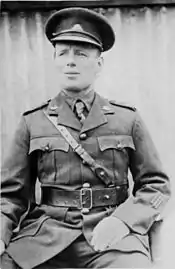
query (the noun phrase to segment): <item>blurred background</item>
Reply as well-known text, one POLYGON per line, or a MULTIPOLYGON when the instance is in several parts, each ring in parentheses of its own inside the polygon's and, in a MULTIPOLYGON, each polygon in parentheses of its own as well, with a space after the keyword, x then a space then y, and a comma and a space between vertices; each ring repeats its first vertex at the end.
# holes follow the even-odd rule
POLYGON ((103 71, 96 84, 97 91, 105 97, 137 107, 141 114, 150 132, 161 158, 164 167, 171 179, 173 194, 167 210, 173 212, 173 207, 175 203, 175 171, 174 167, 175 163, 175 52, 175 1, 152 0, 112 0, 80 1, 1 1, 0 28, 0 89, 1 111, 1 161, 3 161, 6 155, 7 148, 11 140, 21 113, 38 105, 50 98, 54 97, 58 92, 57 74, 53 58, 53 48, 44 35, 44 25, 50 14, 59 9, 70 6, 80 6, 94 9, 107 17, 115 30, 116 40, 115 46, 108 52, 104 54, 105 63, 103 71))

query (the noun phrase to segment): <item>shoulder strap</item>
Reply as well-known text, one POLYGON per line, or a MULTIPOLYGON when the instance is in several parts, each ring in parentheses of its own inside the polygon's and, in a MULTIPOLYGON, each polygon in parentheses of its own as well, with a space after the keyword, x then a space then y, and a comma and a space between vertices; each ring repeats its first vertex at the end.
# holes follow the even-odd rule
POLYGON ((31 113, 43 108, 48 105, 51 99, 47 100, 47 101, 43 103, 38 106, 24 112, 23 115, 25 116, 31 113))
POLYGON ((74 138, 70 133, 65 126, 59 125, 57 124, 56 119, 57 118, 49 116, 44 110, 44 112, 47 117, 57 129, 61 134, 63 137, 69 144, 72 148, 74 152, 76 152, 79 157, 85 162, 83 163, 89 165, 90 168, 107 186, 111 185, 111 181, 105 168, 102 166, 96 163, 96 162, 88 153, 74 138))
POLYGON ((136 110, 137 109, 133 106, 130 106, 123 103, 118 103, 114 100, 110 100, 109 103, 113 105, 117 106, 131 110, 135 112, 136 110))

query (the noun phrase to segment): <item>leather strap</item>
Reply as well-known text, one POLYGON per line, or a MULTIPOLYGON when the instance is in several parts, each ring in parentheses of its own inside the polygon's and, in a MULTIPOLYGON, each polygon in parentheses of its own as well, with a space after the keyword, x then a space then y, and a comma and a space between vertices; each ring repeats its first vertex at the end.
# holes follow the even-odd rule
POLYGON ((72 148, 74 152, 76 152, 79 156, 84 162, 84 164, 85 164, 89 165, 90 169, 95 173, 97 177, 101 179, 107 186, 111 185, 111 181, 108 175, 107 170, 107 169, 100 165, 96 163, 96 162, 88 153, 74 138, 70 133, 65 126, 59 125, 58 125, 55 117, 53 117, 49 116, 44 110, 44 112, 47 117, 57 129, 61 134, 63 137, 69 144, 72 148))
POLYGON ((42 186, 42 193, 41 204, 45 204, 54 206, 63 207, 68 207, 80 209, 90 209, 95 207, 112 206, 116 206, 120 204, 126 200, 128 196, 127 187, 127 185, 122 185, 114 187, 110 188, 92 189, 90 187, 86 188, 86 187, 79 190, 65 190, 59 189, 55 187, 46 186, 42 186))

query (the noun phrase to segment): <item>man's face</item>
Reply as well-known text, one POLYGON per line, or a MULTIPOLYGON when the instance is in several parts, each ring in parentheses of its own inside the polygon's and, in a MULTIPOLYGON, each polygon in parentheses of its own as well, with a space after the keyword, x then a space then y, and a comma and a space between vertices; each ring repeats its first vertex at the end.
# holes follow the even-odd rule
POLYGON ((55 60, 58 71, 58 77, 61 88, 65 90, 77 92, 82 91, 90 87, 94 82, 101 69, 102 63, 102 58, 97 48, 93 46, 89 46, 87 43, 83 44, 78 42, 72 43, 63 43, 58 42, 55 46, 55 60))

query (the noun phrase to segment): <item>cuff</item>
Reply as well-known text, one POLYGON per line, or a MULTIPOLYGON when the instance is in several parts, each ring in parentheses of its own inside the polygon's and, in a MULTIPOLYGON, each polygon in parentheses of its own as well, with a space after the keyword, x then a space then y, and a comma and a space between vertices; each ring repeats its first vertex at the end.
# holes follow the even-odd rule
POLYGON ((12 236, 12 232, 13 234, 12 229, 13 223, 7 216, 3 215, 1 217, 1 240, 4 241, 4 242, 7 247, 9 243, 12 236))

